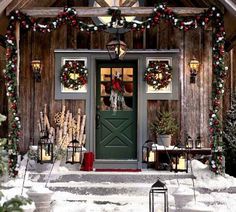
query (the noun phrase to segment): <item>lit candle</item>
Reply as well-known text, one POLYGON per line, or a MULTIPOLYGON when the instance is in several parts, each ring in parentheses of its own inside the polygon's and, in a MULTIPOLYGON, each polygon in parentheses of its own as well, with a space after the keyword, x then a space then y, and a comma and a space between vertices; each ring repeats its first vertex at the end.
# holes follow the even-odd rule
POLYGON ((51 156, 46 153, 45 149, 42 149, 42 158, 43 162, 45 160, 50 160, 51 158, 51 156))
POLYGON ((178 170, 182 170, 186 169, 185 157, 184 159, 182 155, 179 159, 179 163, 177 164, 177 168, 178 170))
POLYGON ((79 152, 75 152, 74 155, 74 161, 76 162, 80 162, 80 153, 79 152))
POLYGON ((155 160, 155 153, 152 151, 150 151, 149 154, 149 162, 154 162, 155 160))

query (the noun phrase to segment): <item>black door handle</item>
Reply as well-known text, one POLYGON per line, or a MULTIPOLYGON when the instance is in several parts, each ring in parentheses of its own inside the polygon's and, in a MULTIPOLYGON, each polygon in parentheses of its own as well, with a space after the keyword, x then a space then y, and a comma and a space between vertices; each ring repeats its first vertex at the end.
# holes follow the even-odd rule
POLYGON ((99 129, 100 127, 100 115, 98 114, 96 114, 96 129, 99 129))

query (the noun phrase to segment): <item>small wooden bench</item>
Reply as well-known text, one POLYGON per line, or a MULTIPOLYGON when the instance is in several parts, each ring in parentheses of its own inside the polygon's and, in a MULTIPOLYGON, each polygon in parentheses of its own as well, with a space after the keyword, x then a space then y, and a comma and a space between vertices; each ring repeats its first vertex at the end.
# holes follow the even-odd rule
POLYGON ((169 160, 173 157, 175 157, 182 154, 186 154, 189 160, 190 157, 191 158, 195 157, 197 155, 211 155, 211 150, 210 148, 206 148, 196 149, 197 148, 191 149, 182 148, 170 147, 162 147, 160 150, 158 147, 152 146, 152 151, 155 152, 155 169, 159 170, 160 168, 160 159, 161 155, 167 154, 169 160))

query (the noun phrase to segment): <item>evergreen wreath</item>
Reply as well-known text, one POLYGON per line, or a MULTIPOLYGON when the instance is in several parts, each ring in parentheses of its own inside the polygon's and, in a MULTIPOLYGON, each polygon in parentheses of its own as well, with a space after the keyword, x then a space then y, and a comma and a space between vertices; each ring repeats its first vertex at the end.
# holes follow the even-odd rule
POLYGON ((154 89, 157 90, 168 86, 171 80, 172 76, 171 71, 172 71, 172 67, 165 63, 155 62, 150 62, 146 70, 144 75, 144 79, 148 85, 153 86, 154 89))
POLYGON ((60 76, 61 82, 62 83, 64 87, 69 88, 75 90, 77 90, 87 83, 88 74, 88 70, 84 67, 77 61, 68 61, 63 65, 60 76))

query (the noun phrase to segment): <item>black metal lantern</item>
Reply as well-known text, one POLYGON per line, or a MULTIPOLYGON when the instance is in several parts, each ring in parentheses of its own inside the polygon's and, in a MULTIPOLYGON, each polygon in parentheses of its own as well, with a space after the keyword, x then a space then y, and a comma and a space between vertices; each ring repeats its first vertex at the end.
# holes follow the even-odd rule
MULTIPOLYGON (((152 212, 157 211, 157 205, 155 204, 156 202, 155 200, 157 195, 159 194, 163 194, 164 196, 164 205, 163 208, 165 209, 160 211, 168 212, 168 190, 165 183, 161 182, 158 178, 157 182, 156 182, 153 184, 149 193, 149 212, 152 212)), ((158 207, 160 207, 159 205, 158 203, 158 207)))
POLYGON ((153 144, 155 143, 151 140, 148 140, 143 144, 142 149, 142 162, 147 164, 147 168, 149 168, 150 167, 152 163, 156 161, 155 153, 156 152, 152 151, 152 144, 153 144))
POLYGON ((186 172, 187 174, 188 170, 188 154, 186 151, 185 153, 177 154, 174 156, 173 155, 172 162, 172 170, 176 172, 186 172))
POLYGON ((47 163, 53 163, 53 143, 51 143, 48 141, 48 137, 41 137, 39 142, 38 145, 38 163, 42 163, 40 164, 47 163))
POLYGON ((195 141, 195 148, 197 149, 201 149, 201 139, 199 135, 198 135, 195 141))
POLYGON ((76 163, 82 163, 83 157, 83 147, 84 146, 80 145, 80 143, 75 139, 71 141, 67 147, 66 162, 67 163, 73 164, 76 163))
POLYGON ((186 149, 192 149, 193 147, 193 140, 189 135, 186 140, 186 144, 185 145, 186 149))
POLYGON ((111 60, 122 60, 124 57, 127 51, 127 46, 124 42, 120 40, 120 35, 121 34, 117 33, 115 39, 114 39, 107 44, 106 47, 110 56, 111 60))

